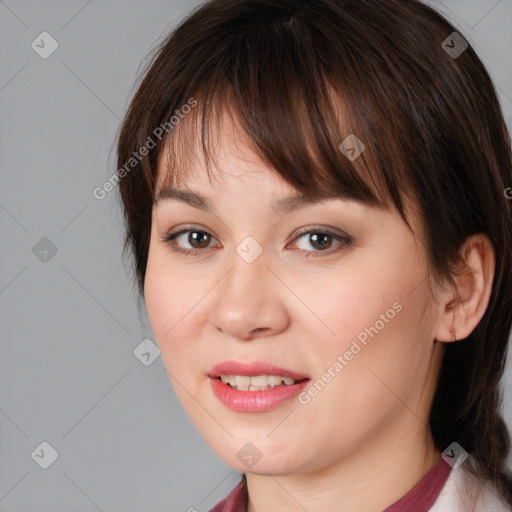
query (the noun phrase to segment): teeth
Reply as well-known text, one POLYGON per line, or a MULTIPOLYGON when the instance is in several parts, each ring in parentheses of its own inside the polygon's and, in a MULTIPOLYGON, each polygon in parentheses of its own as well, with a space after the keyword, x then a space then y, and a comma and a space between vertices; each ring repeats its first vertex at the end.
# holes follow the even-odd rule
POLYGON ((267 384, 270 386, 275 386, 280 385, 282 381, 282 377, 273 375, 269 375, 268 377, 267 375, 267 384))
POLYGON ((243 376, 235 375, 221 375, 221 380, 224 384, 228 384, 231 387, 239 390, 250 391, 255 391, 266 390, 281 385, 291 385, 296 382, 293 378, 274 375, 243 376))
POLYGON ((241 390, 248 391, 251 384, 251 377, 249 376, 235 376, 236 389, 241 390))
POLYGON ((266 375, 260 375, 258 376, 251 376, 250 379, 251 383, 250 381, 251 386, 258 387, 266 387, 268 384, 268 376, 266 375))

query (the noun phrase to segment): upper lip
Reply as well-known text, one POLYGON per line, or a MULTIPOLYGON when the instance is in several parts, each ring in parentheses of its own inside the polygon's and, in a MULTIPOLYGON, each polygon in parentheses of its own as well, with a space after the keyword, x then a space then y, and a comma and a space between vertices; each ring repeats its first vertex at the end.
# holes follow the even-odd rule
POLYGON ((271 375, 284 376, 292 378, 296 380, 310 379, 307 375, 285 368, 273 364, 268 362, 257 361, 253 362, 243 362, 230 360, 222 362, 214 366, 208 374, 211 378, 217 378, 223 375, 255 376, 262 375, 271 375))

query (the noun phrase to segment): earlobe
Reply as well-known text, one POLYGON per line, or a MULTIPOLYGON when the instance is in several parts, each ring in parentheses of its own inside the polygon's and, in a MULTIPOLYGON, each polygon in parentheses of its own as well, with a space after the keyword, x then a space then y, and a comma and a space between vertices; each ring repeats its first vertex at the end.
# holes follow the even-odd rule
POLYGON ((483 234, 476 234, 468 238, 463 245, 461 252, 465 267, 462 271, 453 275, 457 289, 442 294, 440 305, 440 311, 436 331, 435 339, 442 342, 451 342, 467 338, 476 327, 484 315, 490 299, 495 266, 495 253, 494 248, 488 237, 483 234))

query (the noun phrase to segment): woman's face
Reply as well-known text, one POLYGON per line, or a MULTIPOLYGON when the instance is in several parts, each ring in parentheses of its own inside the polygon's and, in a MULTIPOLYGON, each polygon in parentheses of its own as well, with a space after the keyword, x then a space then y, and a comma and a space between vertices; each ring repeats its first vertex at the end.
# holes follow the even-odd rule
MULTIPOLYGON (((210 183, 204 166, 197 161, 180 189, 202 196, 207 205, 168 190, 153 207, 150 245, 145 283, 145 297, 149 318, 166 368, 183 407, 213 450, 228 464, 241 472, 287 474, 319 470, 358 451, 383 454, 399 448, 396 439, 403 432, 424 437, 441 352, 435 340, 435 308, 428 308, 426 258, 397 211, 383 211, 353 201, 335 198, 318 202, 297 204, 287 212, 277 206, 298 192, 240 143, 241 136, 233 126, 219 133, 216 180, 210 183), (176 234, 170 242, 163 239, 169 234, 176 234)), ((417 216, 410 217, 416 235, 420 230, 417 216)))

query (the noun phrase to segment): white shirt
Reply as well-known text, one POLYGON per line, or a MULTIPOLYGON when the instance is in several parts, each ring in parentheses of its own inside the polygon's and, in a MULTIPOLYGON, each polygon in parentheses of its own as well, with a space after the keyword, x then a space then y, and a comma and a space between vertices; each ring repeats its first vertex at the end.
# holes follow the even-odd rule
POLYGON ((461 466, 452 470, 439 496, 429 512, 512 512, 512 508, 504 501, 500 499, 493 487, 492 482, 479 479, 461 466))

